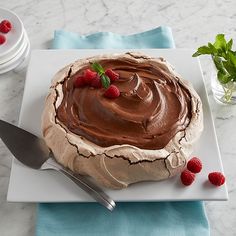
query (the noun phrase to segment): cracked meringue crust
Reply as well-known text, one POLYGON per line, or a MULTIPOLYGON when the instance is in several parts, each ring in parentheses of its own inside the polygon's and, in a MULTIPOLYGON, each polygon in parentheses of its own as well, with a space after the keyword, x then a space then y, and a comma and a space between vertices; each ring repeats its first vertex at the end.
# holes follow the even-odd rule
POLYGON ((42 119, 42 132, 45 140, 58 162, 76 172, 93 177, 100 184, 107 187, 117 189, 123 188, 135 182, 166 179, 182 171, 197 139, 199 138, 203 128, 203 116, 201 100, 190 84, 175 73, 169 63, 162 58, 154 58, 138 53, 129 53, 104 55, 79 60, 65 67, 56 74, 53 80, 49 95, 47 96, 42 119), (111 68, 120 74, 120 79, 114 83, 120 89, 121 97, 111 100, 103 97, 104 89, 84 88, 74 88, 73 84, 76 75, 81 74, 84 69, 89 68, 91 63, 97 61, 105 68, 111 68))

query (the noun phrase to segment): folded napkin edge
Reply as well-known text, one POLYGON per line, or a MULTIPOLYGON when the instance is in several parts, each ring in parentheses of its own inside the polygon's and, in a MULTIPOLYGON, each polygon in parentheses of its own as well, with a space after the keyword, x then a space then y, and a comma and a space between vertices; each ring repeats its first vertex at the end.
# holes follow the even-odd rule
POLYGON ((55 30, 54 33, 54 37, 63 34, 68 34, 85 38, 92 38, 97 36, 98 35, 113 35, 117 37, 123 38, 124 37, 142 37, 147 35, 151 35, 155 33, 163 32, 167 32, 172 34, 171 28, 168 26, 160 26, 155 28, 139 33, 135 33, 126 35, 122 35, 118 33, 115 33, 107 31, 101 32, 97 32, 80 35, 79 33, 75 32, 71 32, 63 29, 55 30))

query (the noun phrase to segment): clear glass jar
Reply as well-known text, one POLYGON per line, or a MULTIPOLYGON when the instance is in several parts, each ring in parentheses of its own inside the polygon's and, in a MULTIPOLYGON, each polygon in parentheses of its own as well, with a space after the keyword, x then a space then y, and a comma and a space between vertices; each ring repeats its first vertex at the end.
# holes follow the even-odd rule
POLYGON ((221 84, 218 79, 216 71, 213 71, 211 75, 211 86, 214 98, 216 101, 222 104, 228 104, 235 105, 236 103, 236 82, 229 82, 225 84, 221 84))

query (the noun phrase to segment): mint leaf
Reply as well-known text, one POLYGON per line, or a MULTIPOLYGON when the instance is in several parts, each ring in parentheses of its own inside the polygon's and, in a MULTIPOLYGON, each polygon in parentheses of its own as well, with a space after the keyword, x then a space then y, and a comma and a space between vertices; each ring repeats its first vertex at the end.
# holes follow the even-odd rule
MULTIPOLYGON (((233 43, 233 39, 231 39, 227 42, 224 34, 219 34, 215 36, 215 41, 212 45, 212 43, 208 43, 208 44, 198 48, 197 51, 191 56, 196 57, 202 55, 209 54, 211 55, 217 70, 217 77, 219 81, 222 85, 224 87, 230 85, 229 81, 233 84, 234 83, 236 83, 236 51, 232 51, 233 43)), ((227 96, 227 101, 231 101, 230 100, 232 96, 232 89, 224 89, 225 93, 226 98, 227 96)))
POLYGON ((197 50, 197 52, 196 52, 191 56, 196 57, 200 55, 211 54, 215 52, 210 48, 207 46, 202 46, 203 47, 199 47, 197 50))
POLYGON ((222 62, 224 67, 227 71, 228 73, 232 75, 236 75, 236 67, 235 69, 234 65, 231 64, 230 61, 224 61, 222 62))
POLYGON ((229 59, 232 64, 235 68, 235 75, 236 73, 236 56, 230 51, 228 52, 229 58, 229 59))
POLYGON ((223 74, 227 74, 227 71, 226 71, 222 62, 222 59, 221 58, 217 56, 213 56, 213 60, 216 67, 218 71, 219 71, 223 74))
POLYGON ((92 62, 92 67, 94 71, 95 71, 100 75, 104 74, 105 72, 103 68, 99 63, 95 62, 93 64, 92 62))
POLYGON ((110 78, 105 74, 105 70, 104 69, 99 63, 95 62, 91 64, 93 65, 92 66, 93 70, 97 72, 100 77, 102 85, 104 88, 108 88, 110 85, 110 78))
POLYGON ((102 84, 104 88, 108 88, 110 85, 110 81, 109 77, 104 74, 103 74, 100 76, 102 84))
POLYGON ((201 53, 199 53, 198 51, 196 52, 191 56, 193 57, 197 57, 201 55, 201 53))
POLYGON ((236 51, 230 51, 235 57, 236 57, 236 51))
POLYGON ((231 79, 229 75, 228 74, 224 74, 220 71, 218 71, 217 76, 217 77, 220 82, 220 83, 224 84, 228 83, 231 79))
POLYGON ((217 50, 214 45, 209 42, 208 45, 209 50, 210 48, 211 54, 216 54, 217 52, 217 50))
POLYGON ((215 39, 214 47, 220 51, 222 51, 226 50, 226 46, 227 44, 225 39, 224 34, 218 34, 215 39))
POLYGON ((229 52, 232 48, 233 43, 233 39, 230 39, 228 43, 227 44, 227 49, 229 52))

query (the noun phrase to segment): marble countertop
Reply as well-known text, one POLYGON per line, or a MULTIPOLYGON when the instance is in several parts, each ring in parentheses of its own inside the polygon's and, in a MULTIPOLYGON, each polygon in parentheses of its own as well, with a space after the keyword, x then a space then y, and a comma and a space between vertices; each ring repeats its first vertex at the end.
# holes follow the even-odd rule
MULTIPOLYGON (((236 17, 235 10, 236 4, 234 0, 202 0, 198 1, 188 0, 177 1, 173 0, 160 1, 150 0, 143 1, 139 0, 134 1, 121 0, 117 1, 101 0, 82 0, 78 1, 68 0, 43 1, 31 0, 12 1, 2 0, 0 6, 16 12, 22 20, 30 39, 32 49, 45 49, 50 48, 50 43, 55 29, 64 29, 85 34, 101 31, 110 31, 123 34, 131 34, 154 28, 160 25, 166 25, 172 28, 177 47, 184 48, 194 48, 213 40, 216 33, 224 33, 229 37, 233 37, 236 41, 236 17)), ((215 124, 218 139, 229 192, 229 201, 221 202, 206 202, 206 209, 211 229, 211 235, 217 236, 224 235, 236 235, 236 152, 236 130, 235 126, 236 118, 236 106, 225 106, 217 104, 214 100, 210 88, 210 75, 212 63, 208 57, 202 57, 201 62, 215 124)), ((35 215, 36 205, 27 203, 7 203, 6 198, 9 180, 12 156, 0 140, 0 235, 5 236, 27 236, 34 235, 35 215)), ((25 80, 26 69, 9 72, 0 76, 0 118, 17 125, 20 110, 25 80)))

